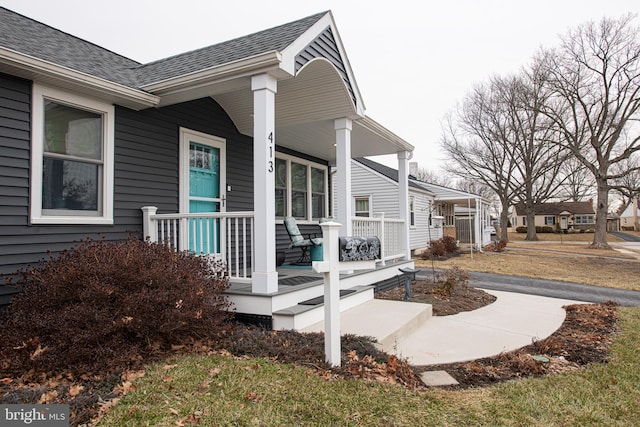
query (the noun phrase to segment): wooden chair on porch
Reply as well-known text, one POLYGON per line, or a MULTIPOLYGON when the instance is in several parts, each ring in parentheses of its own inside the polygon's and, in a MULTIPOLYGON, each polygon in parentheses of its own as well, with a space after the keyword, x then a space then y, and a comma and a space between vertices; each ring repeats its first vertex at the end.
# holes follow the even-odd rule
POLYGON ((303 251, 300 257, 294 264, 311 264, 311 259, 309 255, 309 248, 322 245, 322 238, 309 235, 305 238, 301 233, 297 225, 295 218, 291 217, 286 217, 284 220, 284 224, 291 241, 289 248, 299 248, 303 251))

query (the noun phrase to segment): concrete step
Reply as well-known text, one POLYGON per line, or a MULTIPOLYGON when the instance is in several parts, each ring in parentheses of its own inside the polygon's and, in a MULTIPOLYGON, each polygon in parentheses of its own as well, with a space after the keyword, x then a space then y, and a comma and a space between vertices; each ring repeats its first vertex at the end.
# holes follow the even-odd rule
MULTIPOLYGON (((377 299, 373 299, 368 301, 341 313, 341 335, 351 334, 374 337, 378 342, 382 350, 393 354, 397 343, 405 338, 431 318, 432 314, 432 305, 426 304, 377 299)), ((319 332, 324 330, 324 321, 322 320, 300 330, 304 332, 319 332)))
MULTIPOLYGON (((324 305, 322 301, 312 301, 318 299, 323 300, 322 296, 313 298, 302 301, 295 305, 273 312, 272 317, 272 326, 274 330, 285 330, 290 329, 301 330, 324 319, 324 305)), ((356 286, 341 291, 340 304, 341 311, 348 310, 374 298, 373 286, 356 286)), ((321 293, 323 288, 320 288, 321 293)))

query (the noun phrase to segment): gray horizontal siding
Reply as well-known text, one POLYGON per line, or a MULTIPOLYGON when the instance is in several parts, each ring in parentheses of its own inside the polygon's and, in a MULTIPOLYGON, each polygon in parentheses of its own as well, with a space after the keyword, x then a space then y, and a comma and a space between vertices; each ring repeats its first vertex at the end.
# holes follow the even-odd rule
POLYGON ((233 187, 228 196, 228 210, 252 210, 253 191, 251 138, 239 134, 233 123, 221 107, 210 98, 162 108, 136 111, 116 106, 115 115, 114 226, 68 225, 29 225, 30 116, 31 82, 0 74, 0 275, 6 279, 7 275, 47 257, 48 252, 57 253, 88 237, 115 240, 126 238, 129 232, 141 232, 141 206, 155 205, 164 213, 178 212, 178 175, 179 128, 184 127, 225 138, 227 142, 227 158, 228 184, 233 187))

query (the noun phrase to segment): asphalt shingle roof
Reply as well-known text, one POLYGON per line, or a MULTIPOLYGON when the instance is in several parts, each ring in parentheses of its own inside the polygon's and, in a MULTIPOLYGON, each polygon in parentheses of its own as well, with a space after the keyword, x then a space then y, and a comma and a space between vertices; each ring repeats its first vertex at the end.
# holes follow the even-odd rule
POLYGON ((0 45, 11 50, 94 76, 131 87, 135 87, 135 69, 141 64, 96 45, 4 8, 0 8, 0 45))
POLYGON ((184 74, 235 61, 245 58, 272 51, 281 51, 293 42, 323 16, 328 12, 322 12, 293 22, 213 45, 143 65, 138 70, 140 74, 139 80, 142 85, 167 79, 184 74))
MULTIPOLYGON (((574 214, 595 214, 592 203, 587 201, 588 202, 568 202, 546 203, 541 203, 534 206, 535 215, 557 215, 565 211, 574 214)), ((515 207, 517 215, 524 215, 524 206, 518 203, 515 207)))
MULTIPOLYGON (((398 171, 385 165, 376 162, 362 157, 352 159, 375 171, 398 183, 398 171)), ((409 180, 409 186, 415 188, 425 191, 429 191, 421 186, 409 180)))
POLYGON ((96 45, 4 8, 0 7, 0 46, 65 67, 130 87, 137 88, 151 83, 160 81, 271 51, 281 51, 298 38, 327 12, 320 13, 286 24, 245 36, 146 64, 141 64, 96 45))

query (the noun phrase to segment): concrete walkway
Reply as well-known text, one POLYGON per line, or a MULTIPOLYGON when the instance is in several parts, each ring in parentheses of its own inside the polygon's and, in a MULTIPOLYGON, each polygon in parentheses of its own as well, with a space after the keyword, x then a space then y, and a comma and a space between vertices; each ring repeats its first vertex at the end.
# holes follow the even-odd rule
POLYGON ((530 344, 534 340, 546 338, 561 326, 565 318, 563 306, 580 303, 576 301, 490 290, 486 291, 498 297, 494 303, 479 309, 450 316, 433 317, 389 348, 384 349, 405 358, 413 365, 431 365, 472 360, 496 355, 500 353, 514 350, 530 344))

